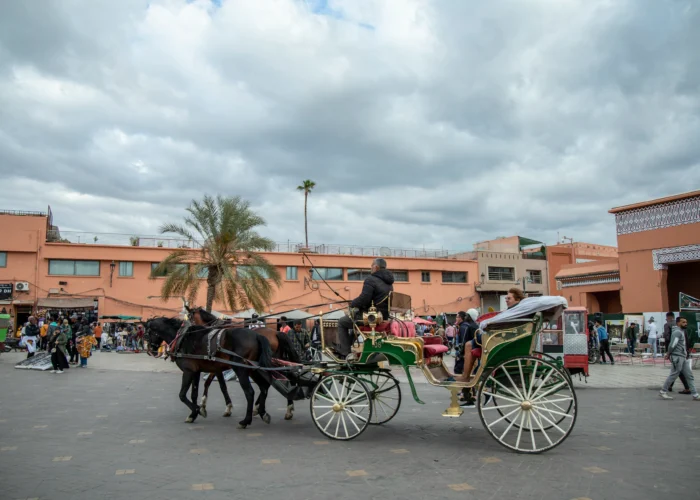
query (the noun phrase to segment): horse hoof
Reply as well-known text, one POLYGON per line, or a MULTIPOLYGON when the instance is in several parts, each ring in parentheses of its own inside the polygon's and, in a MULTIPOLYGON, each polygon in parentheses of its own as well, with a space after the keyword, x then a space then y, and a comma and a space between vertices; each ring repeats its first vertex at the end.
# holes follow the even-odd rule
POLYGON ((270 415, 266 413, 267 414, 262 415, 261 417, 264 423, 269 424, 270 424, 271 420, 271 419, 270 415))
POLYGON ((232 415, 232 413, 230 412, 226 412, 221 416, 226 417, 231 417, 232 415))
POLYGON ((245 424, 241 424, 239 423, 237 427, 239 429, 246 429, 247 427, 247 425, 245 424))
POLYGON ((285 420, 291 420, 293 417, 293 415, 291 414, 285 414, 284 419, 285 420))
POLYGON ((185 423, 193 423, 194 421, 194 419, 192 417, 188 417, 185 421, 185 423))

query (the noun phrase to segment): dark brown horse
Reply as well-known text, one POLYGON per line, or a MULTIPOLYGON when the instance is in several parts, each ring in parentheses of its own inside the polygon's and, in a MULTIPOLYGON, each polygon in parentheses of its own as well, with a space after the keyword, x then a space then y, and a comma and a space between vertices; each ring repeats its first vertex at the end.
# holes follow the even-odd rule
MULTIPOLYGON (((255 393, 250 381, 251 377, 260 388, 259 413, 265 423, 270 423, 270 418, 265 409, 266 394, 269 383, 266 375, 254 369, 253 364, 250 369, 245 366, 250 361, 256 362, 262 367, 272 367, 272 353, 266 337, 258 335, 251 330, 240 328, 224 328, 220 335, 220 347, 232 353, 217 352, 215 357, 236 363, 235 366, 209 359, 210 353, 210 337, 211 329, 196 325, 184 325, 180 319, 162 317, 149 320, 146 324, 146 333, 149 343, 150 354, 155 355, 160 344, 164 341, 170 344, 184 326, 179 348, 174 360, 183 373, 181 389, 179 394, 181 401, 187 405, 191 412, 185 422, 193 423, 202 410, 196 403, 201 372, 214 373, 221 373, 229 368, 233 369, 245 394, 247 402, 246 416, 239 424, 239 428, 244 428, 252 423, 254 400, 255 393), (191 386, 191 401, 187 399, 187 393, 191 386)), ((223 389, 226 382, 220 382, 223 389)), ((224 388, 224 396, 228 396, 224 388)))
MULTIPOLYGON (((266 327, 253 329, 255 333, 264 337, 268 340, 272 353, 272 357, 297 363, 301 361, 295 349, 285 334, 266 327)), ((220 326, 240 326, 228 320, 222 320, 202 308, 188 309, 194 324, 205 327, 220 326)), ((206 416, 206 405, 208 397, 208 390, 214 378, 218 380, 220 387, 226 398, 227 394, 225 379, 223 373, 230 367, 225 367, 221 371, 210 373, 205 382, 203 395, 201 404, 202 414, 206 416)), ((254 406, 253 414, 257 415, 260 411, 261 404, 267 395, 267 388, 261 388, 260 394, 254 406)), ((287 406, 284 420, 292 420, 295 407, 292 399, 287 399, 287 406)), ((231 402, 227 398, 227 413, 230 413, 231 402)))

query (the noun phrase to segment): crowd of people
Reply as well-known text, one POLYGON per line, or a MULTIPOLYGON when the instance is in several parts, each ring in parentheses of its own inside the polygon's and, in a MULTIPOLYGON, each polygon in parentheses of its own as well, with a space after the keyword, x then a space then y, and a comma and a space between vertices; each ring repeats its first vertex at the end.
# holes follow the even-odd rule
POLYGON ((97 323, 88 323, 88 318, 80 318, 76 315, 69 318, 61 316, 54 318, 46 317, 40 327, 39 322, 35 316, 30 316, 28 322, 20 328, 21 345, 27 349, 27 358, 33 358, 37 351, 45 351, 51 353, 52 373, 60 374, 72 365, 78 365, 82 368, 87 368, 87 364, 94 348, 99 347, 102 334, 102 327, 97 323))

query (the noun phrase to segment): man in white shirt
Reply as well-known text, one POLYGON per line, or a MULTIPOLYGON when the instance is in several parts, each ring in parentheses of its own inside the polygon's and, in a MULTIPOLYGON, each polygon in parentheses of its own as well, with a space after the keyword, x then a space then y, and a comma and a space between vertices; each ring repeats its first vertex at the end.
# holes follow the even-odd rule
POLYGON ((648 342, 651 346, 654 358, 656 358, 658 349, 657 343, 658 335, 658 331, 657 327, 655 323, 654 317, 650 317, 648 324, 648 342))

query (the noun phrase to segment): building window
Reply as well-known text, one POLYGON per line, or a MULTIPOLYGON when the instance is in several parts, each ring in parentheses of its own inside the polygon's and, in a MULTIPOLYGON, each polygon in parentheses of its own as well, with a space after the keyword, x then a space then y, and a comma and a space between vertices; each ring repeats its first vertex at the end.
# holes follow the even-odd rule
POLYGON ((7 252, 0 252, 0 267, 7 267, 7 252))
POLYGON ((343 281, 343 268, 316 268, 312 270, 312 279, 317 280, 323 279, 328 280, 343 281))
POLYGON ((293 281, 298 280, 298 268, 295 266, 287 266, 286 269, 286 280, 288 280, 293 281))
POLYGON ((394 276, 395 282, 408 282, 409 280, 409 276, 408 271, 402 270, 398 270, 396 271, 392 271, 394 276))
POLYGON ((203 267, 201 268, 200 268, 197 274, 199 280, 200 279, 208 279, 209 273, 209 268, 207 267, 203 267))
POLYGON ((236 272, 238 277, 245 278, 249 278, 252 274, 256 273, 257 274, 264 279, 269 279, 270 277, 266 269, 260 267, 240 265, 236 267, 236 272))
POLYGON ((177 269, 188 269, 188 264, 181 263, 172 265, 169 269, 156 273, 154 272, 160 263, 151 263, 151 277, 165 277, 173 273, 177 269))
POLYGON ((449 271, 442 271, 442 283, 462 283, 466 284, 468 281, 468 276, 467 272, 449 271))
POLYGON ((527 276, 532 284, 542 284, 542 271, 540 270, 527 270, 526 272, 527 276))
POLYGON ((86 276, 100 276, 100 261, 68 260, 49 260, 49 275, 63 275, 86 276))
POLYGON ((515 282, 515 269, 507 267, 492 267, 488 266, 488 281, 506 281, 515 282))
POLYGON ((430 271, 421 271, 421 281, 424 283, 430 283, 431 281, 431 276, 430 271))
POLYGON ((119 276, 122 277, 133 277, 133 262, 120 262, 119 265, 119 276))
POLYGON ((348 281, 363 281, 371 275, 371 271, 367 269, 348 269, 347 274, 348 272, 348 281))

